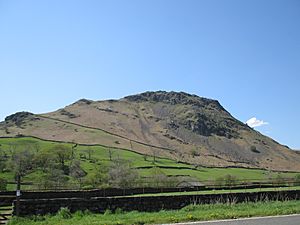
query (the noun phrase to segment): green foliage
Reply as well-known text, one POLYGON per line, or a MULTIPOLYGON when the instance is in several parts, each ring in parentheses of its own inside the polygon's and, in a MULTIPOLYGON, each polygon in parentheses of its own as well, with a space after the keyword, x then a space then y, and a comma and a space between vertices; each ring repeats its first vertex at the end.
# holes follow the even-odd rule
POLYGON ((217 179, 216 177, 214 184, 217 186, 224 186, 225 182, 224 177, 218 177, 217 179))
POLYGON ((104 213, 104 215, 111 215, 112 213, 113 212, 109 209, 106 209, 104 213))
POLYGON ((286 182, 285 181, 284 177, 279 174, 273 179, 273 183, 277 185, 285 185, 286 182))
POLYGON ((62 187, 66 187, 69 177, 64 174, 64 171, 59 168, 54 167, 56 166, 52 166, 48 168, 46 173, 45 174, 41 176, 40 184, 42 188, 47 189, 59 189, 62 187))
POLYGON ((54 164, 56 159, 54 154, 50 151, 48 150, 44 150, 39 152, 34 155, 34 161, 36 166, 41 168, 42 170, 42 171, 46 172, 47 168, 54 164))
MULTIPOLYGON (((43 141, 35 138, 24 137, 20 138, 0 138, 0 177, 9 181, 14 181, 17 170, 22 173, 22 182, 33 182, 34 186, 30 185, 22 186, 23 189, 42 188, 52 188, 56 189, 60 186, 65 186, 65 188, 104 188, 110 185, 117 186, 116 183, 123 183, 122 186, 141 186, 153 183, 157 186, 172 186, 176 185, 178 176, 189 177, 201 181, 213 180, 220 177, 220 183, 225 184, 224 178, 225 174, 229 174, 239 179, 265 179, 280 174, 283 178, 290 177, 295 177, 295 173, 277 173, 260 170, 236 168, 202 168, 168 159, 161 158, 157 158, 154 149, 155 163, 150 156, 146 157, 140 154, 125 150, 118 150, 111 148, 107 148, 100 146, 88 146, 79 145, 75 147, 74 144, 51 142, 53 141, 43 141), (129 185, 119 180, 116 182, 112 181, 109 171, 114 171, 113 167, 119 159, 125 161, 128 166, 122 166, 126 169, 124 173, 131 178, 134 182, 129 185), (158 184, 160 180, 163 184, 158 184), (130 173, 125 173, 126 171, 130 171, 130 173), (110 154, 112 159, 110 162, 110 154)), ((14 185, 8 184, 7 189, 12 190, 16 189, 14 185)), ((115 174, 121 174, 121 171, 115 174)))
POLYGON ((6 168, 6 161, 8 157, 5 151, 0 148, 0 172, 3 172, 6 168))
POLYGON ((102 165, 97 165, 93 167, 93 173, 88 173, 86 177, 84 179, 83 183, 85 190, 87 187, 96 188, 107 188, 108 186, 108 167, 104 165, 100 164, 102 165))
POLYGON ((191 152, 191 154, 193 158, 197 156, 200 156, 199 150, 197 149, 192 149, 191 152))
POLYGON ((57 161, 61 164, 61 167, 64 171, 65 167, 65 161, 70 160, 72 156, 72 149, 70 147, 63 145, 56 145, 51 149, 52 155, 53 153, 56 157, 57 161))
POLYGON ((11 165, 10 165, 15 175, 25 176, 30 170, 32 170, 34 165, 33 160, 33 155, 31 151, 27 150, 21 150, 23 151, 15 152, 14 152, 12 156, 11 165))
POLYGON ((72 215, 69 209, 65 207, 62 207, 57 214, 57 216, 61 218, 62 219, 71 219, 72 217, 72 215))
POLYGON ((7 181, 5 179, 1 178, 0 179, 0 191, 6 191, 7 189, 7 181))
POLYGON ((123 214, 124 212, 121 208, 117 208, 114 212, 114 214, 123 214))
POLYGON ((225 174, 224 180, 225 182, 225 186, 233 186, 237 184, 237 178, 235 176, 228 174, 226 176, 225 174))
POLYGON ((295 185, 296 186, 300 186, 300 174, 297 174, 294 179, 295 185))
POLYGON ((236 176, 230 174, 226 174, 224 177, 220 177, 216 178, 214 183, 215 183, 216 186, 225 186, 230 187, 236 185, 238 181, 236 176))
POLYGON ((178 182, 179 181, 175 178, 168 177, 161 168, 155 167, 150 170, 150 175, 147 179, 148 186, 153 187, 175 187, 178 182))

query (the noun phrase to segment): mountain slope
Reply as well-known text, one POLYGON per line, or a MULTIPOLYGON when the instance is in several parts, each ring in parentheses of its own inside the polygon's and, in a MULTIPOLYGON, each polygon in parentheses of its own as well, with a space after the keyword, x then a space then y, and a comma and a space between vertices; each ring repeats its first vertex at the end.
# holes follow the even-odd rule
POLYGON ((261 168, 275 170, 288 170, 300 171, 300 155, 286 147, 263 135, 234 118, 215 100, 207 99, 181 92, 159 92, 146 92, 141 94, 129 96, 119 100, 95 101, 83 99, 57 111, 40 115, 36 115, 28 113, 20 113, 7 117, 5 121, 0 124, 0 136, 14 136, 21 135, 38 137, 43 139, 73 142, 84 144, 100 144, 108 146, 129 149, 143 154, 163 156, 185 162, 207 166, 234 166, 254 168, 261 168))

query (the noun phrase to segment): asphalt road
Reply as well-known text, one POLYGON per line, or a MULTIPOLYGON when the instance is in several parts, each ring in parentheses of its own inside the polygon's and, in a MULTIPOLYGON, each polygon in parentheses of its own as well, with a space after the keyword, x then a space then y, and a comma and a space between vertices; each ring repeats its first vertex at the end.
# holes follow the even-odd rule
POLYGON ((175 224, 178 225, 300 225, 300 215, 291 215, 287 216, 278 216, 272 217, 252 218, 243 219, 231 220, 213 221, 205 222, 201 222, 183 223, 175 224))

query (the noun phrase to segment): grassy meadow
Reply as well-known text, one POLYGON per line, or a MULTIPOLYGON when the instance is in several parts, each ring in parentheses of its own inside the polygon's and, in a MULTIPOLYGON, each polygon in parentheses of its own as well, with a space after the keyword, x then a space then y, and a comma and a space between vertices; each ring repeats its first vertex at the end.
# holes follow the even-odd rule
MULTIPOLYGON (((147 156, 126 150, 102 147, 104 146, 95 146, 76 145, 69 143, 59 143, 50 141, 46 141, 35 138, 27 137, 21 137, 17 138, 0 138, 0 156, 5 156, 9 158, 15 152, 27 150, 33 153, 43 153, 51 154, 52 147, 59 145, 74 149, 74 156, 80 163, 80 167, 86 172, 86 176, 91 176, 99 170, 100 166, 105 166, 109 167, 111 160, 116 158, 125 160, 130 162, 131 167, 136 169, 140 177, 147 177, 153 175, 153 168, 160 168, 160 172, 169 177, 181 177, 192 178, 199 181, 213 181, 226 175, 230 175, 242 180, 256 180, 265 179, 278 176, 285 177, 295 177, 296 173, 287 173, 273 172, 264 170, 236 168, 212 168, 196 167, 193 165, 182 163, 167 159, 161 158, 156 158, 155 163, 152 156, 147 156)), ((42 169, 37 168, 25 175, 22 181, 25 182, 31 182, 34 184, 38 184, 44 174, 42 169)), ((8 181, 14 181, 14 174, 10 169, 5 169, 0 174, 0 178, 6 179, 8 181)), ((33 185, 25 186, 24 184, 23 189, 32 189, 37 188, 33 185)), ((10 190, 14 190, 15 186, 9 183, 8 188, 10 190)), ((70 160, 66 160, 66 165, 70 164, 70 160)), ((70 181, 75 181, 72 177, 68 177, 70 181)), ((5 166, 9 168, 9 164, 5 166)))

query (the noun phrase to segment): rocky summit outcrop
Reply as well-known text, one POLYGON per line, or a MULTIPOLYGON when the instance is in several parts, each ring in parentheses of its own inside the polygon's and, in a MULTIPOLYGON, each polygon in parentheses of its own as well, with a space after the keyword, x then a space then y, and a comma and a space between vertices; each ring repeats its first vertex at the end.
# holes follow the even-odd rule
POLYGON ((226 137, 231 138, 237 138, 239 133, 235 130, 242 129, 249 129, 249 127, 235 119, 225 110, 217 100, 203 98, 183 92, 171 92, 159 91, 157 92, 146 92, 138 95, 134 95, 126 97, 124 99, 134 102, 150 102, 154 104, 157 103, 163 103, 172 105, 176 107, 185 106, 188 112, 178 118, 173 117, 170 126, 171 127, 176 129, 182 126, 187 129, 200 135, 206 136, 217 135, 226 137))
POLYGON ((261 134, 235 118, 216 100, 201 97, 182 92, 173 92, 157 91, 128 96, 118 100, 96 101, 82 99, 62 109, 52 112, 38 115, 24 112, 15 114, 6 118, 4 122, 0 123, 0 136, 8 136, 27 135, 49 140, 73 142, 84 144, 99 144, 120 149, 127 149, 147 155, 156 155, 203 166, 262 168, 270 170, 300 171, 300 155, 268 137, 261 134))

